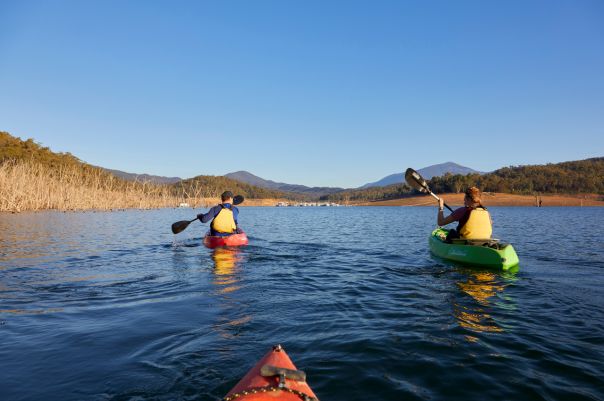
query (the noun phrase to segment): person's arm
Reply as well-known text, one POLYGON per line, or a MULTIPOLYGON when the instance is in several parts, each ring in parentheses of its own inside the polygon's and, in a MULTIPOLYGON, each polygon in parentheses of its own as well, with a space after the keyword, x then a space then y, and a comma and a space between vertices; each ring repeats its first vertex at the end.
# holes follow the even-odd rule
POLYGON ((232 208, 233 212, 233 216, 237 229, 238 227, 238 215, 239 211, 237 207, 234 207, 232 208))
POLYGON ((458 220, 459 218, 456 214, 455 212, 451 213, 448 217, 444 217, 444 199, 440 197, 439 202, 439 208, 437 218, 437 225, 442 226, 444 226, 458 220))
POLYGON ((239 227, 238 222, 238 215, 239 211, 238 208, 234 207, 233 208, 233 215, 236 227, 236 233, 241 233, 244 231, 239 227))
POLYGON ((219 211, 219 209, 217 213, 217 207, 212 207, 208 212, 204 214, 205 213, 198 214, 197 217, 202 223, 206 223, 211 220, 216 216, 219 211))

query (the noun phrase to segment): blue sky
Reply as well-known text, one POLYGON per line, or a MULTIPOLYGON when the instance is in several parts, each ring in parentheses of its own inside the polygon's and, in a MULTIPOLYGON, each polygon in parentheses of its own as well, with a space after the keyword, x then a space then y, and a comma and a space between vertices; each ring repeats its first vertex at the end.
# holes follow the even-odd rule
POLYGON ((213 1, 5 1, 0 2, 0 129, 24 138, 30 137, 56 151, 68 151, 89 163, 130 172, 186 177, 202 174, 220 175, 243 169, 267 179, 297 184, 356 187, 410 167, 419 168, 449 160, 486 172, 503 166, 568 161, 604 155, 604 2, 600 1, 213 1))

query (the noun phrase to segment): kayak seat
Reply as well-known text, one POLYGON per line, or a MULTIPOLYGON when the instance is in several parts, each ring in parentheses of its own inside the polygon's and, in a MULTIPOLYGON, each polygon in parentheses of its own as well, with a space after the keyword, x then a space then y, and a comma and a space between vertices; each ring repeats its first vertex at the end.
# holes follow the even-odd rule
POLYGON ((284 368, 274 366, 270 365, 262 365, 260 372, 263 377, 267 377, 280 376, 280 383, 284 383, 286 379, 303 382, 306 381, 306 375, 304 371, 284 368))

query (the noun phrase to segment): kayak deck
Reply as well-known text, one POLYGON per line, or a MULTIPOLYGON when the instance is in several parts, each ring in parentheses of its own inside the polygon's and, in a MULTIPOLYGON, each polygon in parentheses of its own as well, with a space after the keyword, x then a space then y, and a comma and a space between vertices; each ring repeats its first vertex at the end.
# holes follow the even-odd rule
POLYGON ((454 240, 450 243, 444 242, 449 230, 441 228, 436 228, 429 237, 429 244, 431 252, 439 257, 465 264, 508 270, 512 267, 517 266, 519 262, 518 257, 512 245, 500 243, 498 240, 487 239, 483 240, 454 240))
POLYGON ((268 400, 277 401, 319 401, 306 382, 306 376, 304 372, 297 370, 295 366, 285 351, 280 345, 276 345, 228 392, 222 401, 232 401, 236 400, 247 401, 264 401, 268 400))

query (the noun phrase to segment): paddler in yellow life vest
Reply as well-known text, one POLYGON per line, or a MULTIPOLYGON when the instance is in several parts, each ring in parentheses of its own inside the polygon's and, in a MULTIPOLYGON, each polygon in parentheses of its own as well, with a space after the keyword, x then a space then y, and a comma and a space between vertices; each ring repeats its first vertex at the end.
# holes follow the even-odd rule
POLYGON ((442 227, 455 221, 459 222, 457 229, 450 230, 446 240, 454 238, 471 239, 490 239, 492 234, 492 221, 489 213, 485 207, 481 204, 481 191, 476 187, 472 187, 465 190, 464 207, 456 209, 455 211, 445 218, 444 215, 444 199, 440 198, 439 203, 439 209, 437 217, 437 224, 442 227))
POLYGON ((221 196, 221 203, 213 207, 206 213, 198 214, 197 217, 203 224, 211 220, 212 220, 210 227, 210 235, 215 236, 227 236, 236 233, 240 231, 237 224, 238 214, 239 212, 237 207, 233 206, 233 193, 230 191, 225 191, 221 196))

